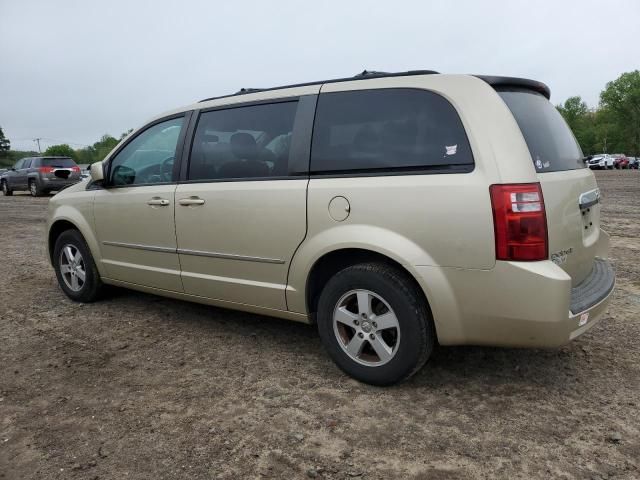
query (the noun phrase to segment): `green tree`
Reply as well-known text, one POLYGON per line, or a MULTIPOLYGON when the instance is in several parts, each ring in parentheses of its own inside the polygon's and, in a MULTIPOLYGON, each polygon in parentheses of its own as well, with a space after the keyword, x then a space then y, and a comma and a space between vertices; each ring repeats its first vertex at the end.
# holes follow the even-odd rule
POLYGON ((595 112, 591 111, 579 95, 567 99, 563 104, 556 107, 562 115, 576 137, 584 153, 587 154, 595 153, 594 149, 595 137, 595 125, 596 117, 595 112))
POLYGON ((44 153, 44 156, 62 156, 67 157, 76 158, 76 154, 75 150, 70 147, 69 145, 65 144, 60 144, 58 145, 53 145, 47 148, 44 153))
POLYGON ((93 147, 95 154, 95 161, 99 161, 103 160, 106 156, 120 141, 110 135, 104 134, 98 142, 94 143, 93 147))
POLYGON ((614 81, 607 83, 606 88, 600 93, 600 108, 606 112, 608 119, 614 127, 617 144, 614 150, 634 155, 640 155, 640 70, 624 73, 614 81))
POLYGON ((6 138, 2 129, 2 127, 0 127, 0 155, 5 156, 6 154, 10 149, 10 141, 6 138))
POLYGON ((557 108, 572 129, 573 130, 580 125, 588 114, 589 110, 587 105, 580 96, 575 96, 567 99, 562 105, 558 105, 557 108))

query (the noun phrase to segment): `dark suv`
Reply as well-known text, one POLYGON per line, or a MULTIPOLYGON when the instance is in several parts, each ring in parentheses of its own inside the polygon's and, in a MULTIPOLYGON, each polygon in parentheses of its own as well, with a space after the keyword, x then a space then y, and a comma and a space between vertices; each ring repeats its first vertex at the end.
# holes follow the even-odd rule
POLYGON ((18 190, 29 190, 32 196, 41 196, 53 190, 60 190, 81 181, 80 167, 70 158, 66 157, 28 157, 17 161, 13 167, 0 176, 3 194, 7 196, 18 190))

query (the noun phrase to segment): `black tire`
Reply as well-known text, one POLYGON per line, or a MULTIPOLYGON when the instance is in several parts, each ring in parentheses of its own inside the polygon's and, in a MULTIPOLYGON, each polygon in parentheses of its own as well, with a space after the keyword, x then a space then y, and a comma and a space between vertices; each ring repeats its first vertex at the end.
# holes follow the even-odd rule
POLYGON ((54 247, 53 256, 53 264, 57 279, 60 286, 64 293, 71 299, 78 302, 86 303, 90 303, 98 299, 103 288, 103 284, 90 251, 82 235, 76 230, 65 230, 57 239, 54 247), (67 246, 71 246, 81 253, 84 268, 85 278, 79 290, 75 291, 66 284, 61 271, 61 256, 62 250, 67 246))
POLYGON ((30 179, 29 182, 29 190, 30 194, 34 197, 39 197, 45 195, 46 193, 39 185, 38 181, 35 179, 30 179))
POLYGON ((6 196, 11 196, 13 195, 13 191, 8 185, 7 181, 3 179, 2 183, 2 187, 3 195, 6 196))
POLYGON ((408 274, 388 265, 380 263, 367 263, 351 266, 339 272, 328 281, 319 297, 317 320, 319 333, 325 348, 338 367, 354 378, 365 383, 382 386, 394 384, 407 379, 423 367, 432 352, 435 341, 435 331, 431 313, 421 291, 408 274), (352 290, 363 290, 368 291, 382 298, 391 307, 399 325, 399 340, 393 357, 385 363, 378 366, 364 365, 355 360, 344 351, 334 331, 333 315, 341 299, 352 290))

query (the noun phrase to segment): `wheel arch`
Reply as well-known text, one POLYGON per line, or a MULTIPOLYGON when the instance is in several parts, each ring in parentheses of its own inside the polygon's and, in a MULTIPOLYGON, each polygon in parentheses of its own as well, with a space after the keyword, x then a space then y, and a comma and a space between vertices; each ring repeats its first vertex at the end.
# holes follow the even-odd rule
POLYGON ((359 248, 340 248, 325 253, 314 262, 308 273, 305 286, 305 301, 306 309, 310 321, 314 322, 319 297, 323 287, 330 278, 338 272, 353 265, 364 263, 380 263, 388 265, 405 274, 406 278, 417 287, 427 308, 431 310, 430 304, 426 294, 414 272, 398 261, 388 255, 372 249, 357 247, 359 248))
POLYGON ((47 251, 50 262, 53 263, 53 250, 57 239, 61 233, 70 229, 77 230, 83 237, 90 251, 100 275, 104 276, 99 247, 97 240, 90 226, 83 217, 77 218, 67 215, 61 215, 54 219, 48 229, 47 234, 47 251))

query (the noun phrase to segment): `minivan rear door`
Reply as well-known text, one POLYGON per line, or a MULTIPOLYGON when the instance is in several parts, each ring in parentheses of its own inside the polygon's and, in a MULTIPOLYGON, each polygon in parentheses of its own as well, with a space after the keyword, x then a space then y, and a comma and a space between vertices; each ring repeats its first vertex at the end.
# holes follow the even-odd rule
POLYGON ((592 270, 600 233, 600 215, 599 192, 594 174, 585 164, 582 151, 570 129, 558 111, 543 94, 528 89, 507 88, 498 89, 498 93, 508 106, 516 120, 527 144, 543 193, 547 219, 550 258, 570 275, 574 286, 586 278, 592 270))

